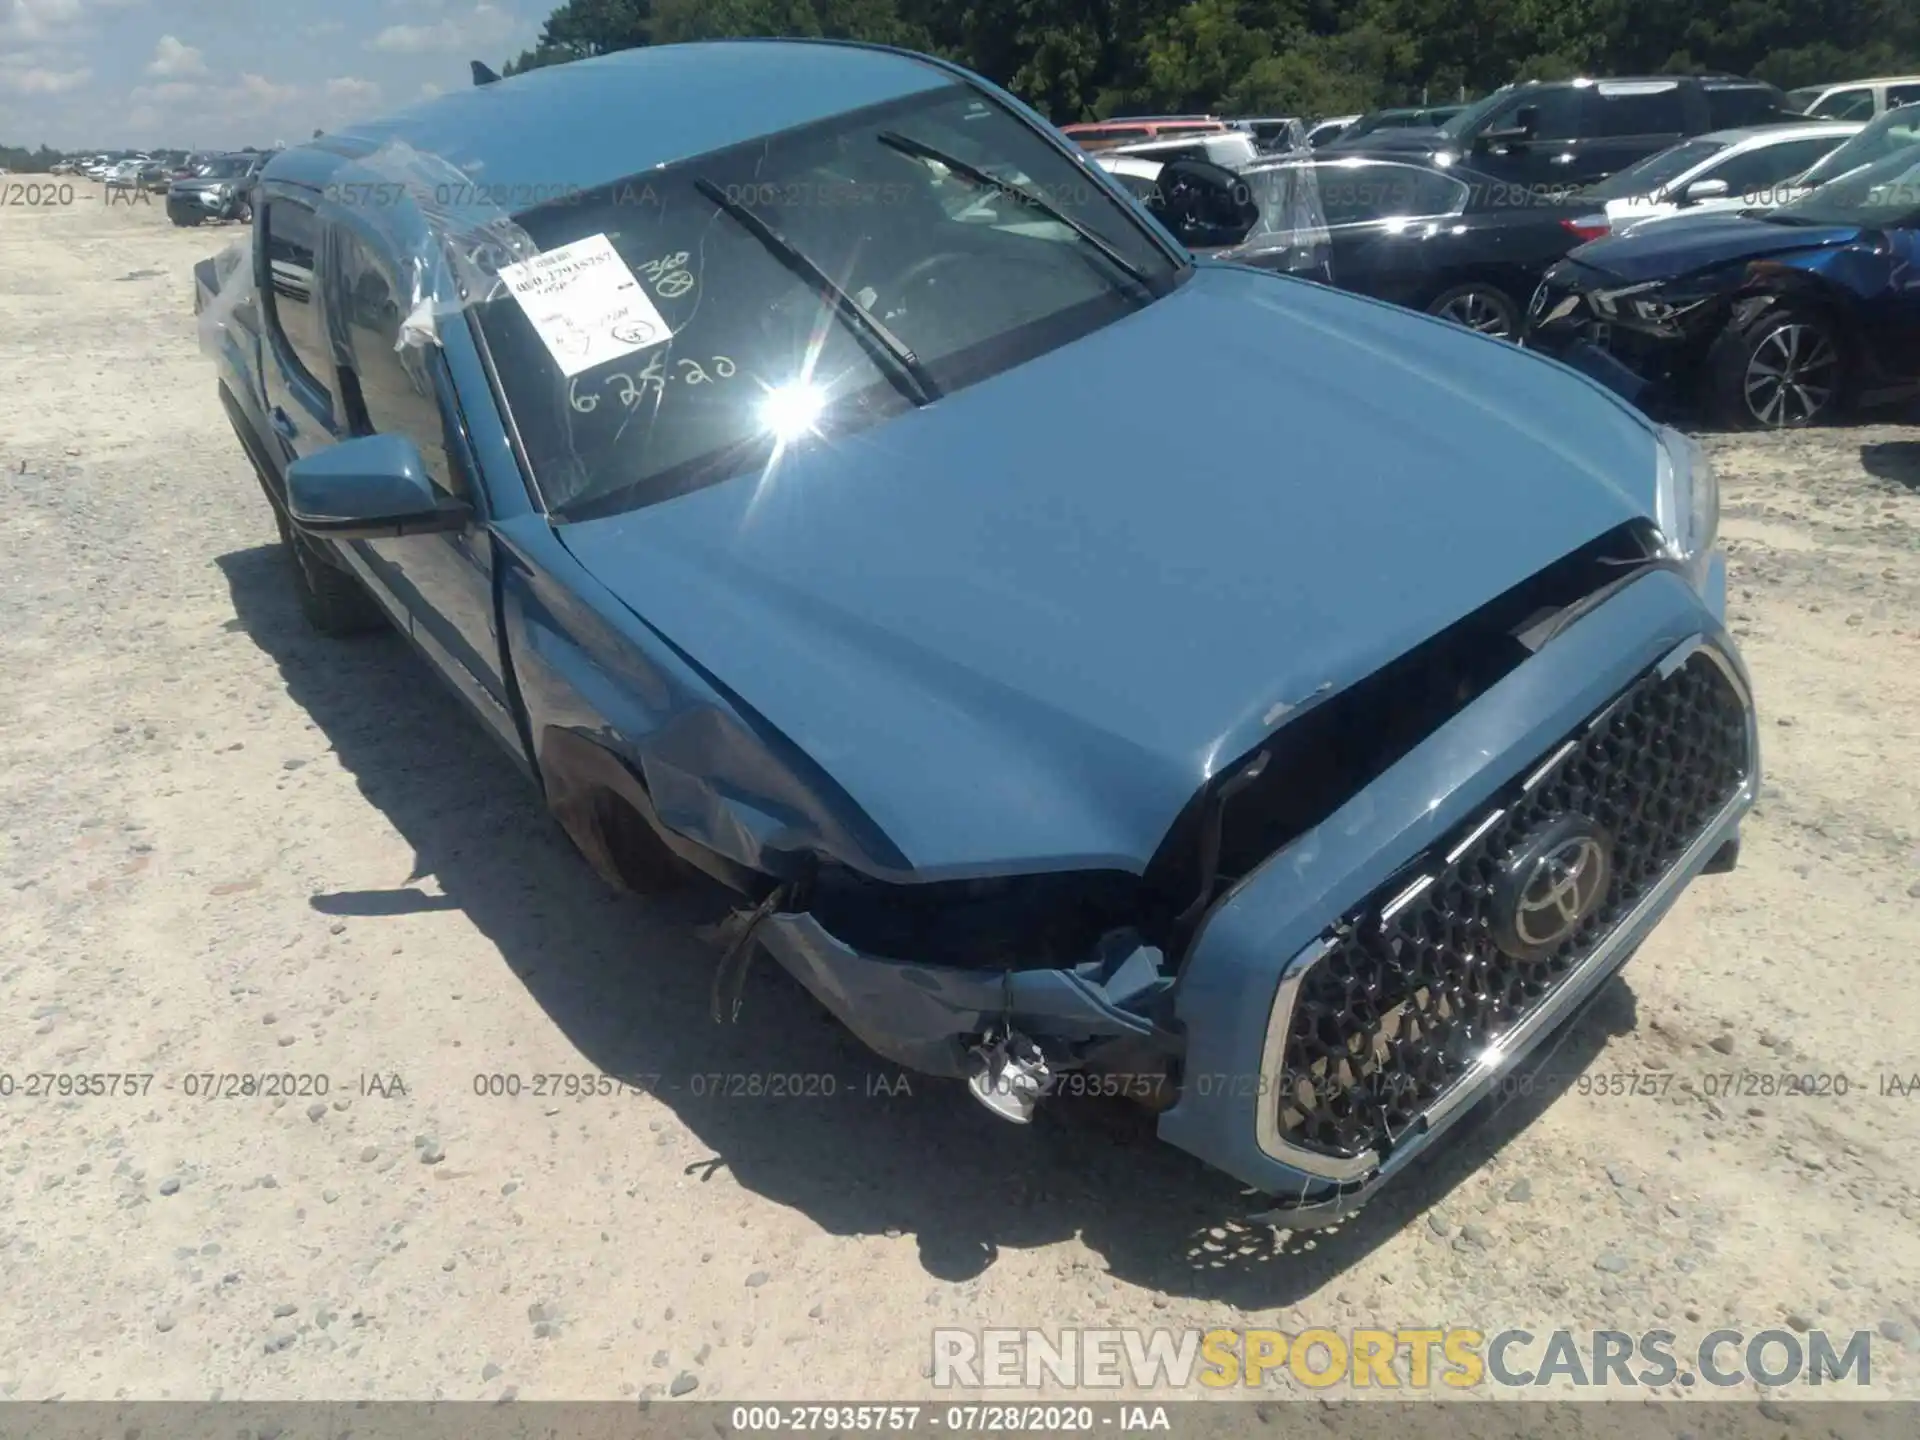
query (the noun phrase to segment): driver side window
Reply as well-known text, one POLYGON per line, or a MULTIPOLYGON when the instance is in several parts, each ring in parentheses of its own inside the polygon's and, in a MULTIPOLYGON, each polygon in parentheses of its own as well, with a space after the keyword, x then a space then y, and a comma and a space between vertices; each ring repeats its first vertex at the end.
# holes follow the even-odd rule
POLYGON ((344 230, 335 230, 333 240, 338 280, 334 303, 338 308, 336 331, 342 338, 340 377, 347 418, 355 434, 403 434, 417 445, 430 479, 443 493, 464 498, 468 493, 461 470, 449 460, 443 419, 426 352, 414 344, 396 349, 406 309, 381 263, 359 240, 344 230))

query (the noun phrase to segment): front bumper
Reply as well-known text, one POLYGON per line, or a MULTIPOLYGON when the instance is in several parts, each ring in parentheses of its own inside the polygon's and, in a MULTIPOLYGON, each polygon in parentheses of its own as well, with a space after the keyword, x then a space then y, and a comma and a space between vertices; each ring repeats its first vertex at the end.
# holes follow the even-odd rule
POLYGON ((1652 414, 1696 400, 1707 351, 1725 319, 1725 303, 1715 300, 1695 301, 1672 323, 1645 323, 1614 305, 1610 311, 1603 293, 1622 284, 1568 260, 1551 269, 1532 295, 1520 345, 1568 365, 1652 414))
POLYGON ((1212 909, 1177 981, 1157 949, 1124 949, 1078 969, 986 972, 924 966, 860 954, 804 913, 771 915, 757 933, 769 951, 871 1048, 901 1064, 935 1074, 966 1075, 970 1046, 986 1032, 1009 1028, 1071 1047, 1117 1045, 1123 1054, 1167 1057, 1175 1099, 1159 1120, 1159 1135, 1279 1202, 1290 1228, 1336 1223, 1414 1162, 1574 1014, 1627 959, 1687 885, 1733 842, 1759 785, 1757 737, 1747 676, 1722 622, 1724 568, 1716 559, 1704 597, 1670 569, 1651 570, 1568 627, 1331 816, 1242 880, 1212 909), (1709 664, 1735 697, 1716 734, 1740 751, 1738 773, 1648 871, 1555 961, 1565 963, 1532 997, 1445 1038, 1446 1062, 1395 1115, 1385 1142, 1336 1154, 1308 1143, 1282 1119, 1282 1095, 1300 1074, 1299 1053, 1289 1053, 1290 1026, 1304 988, 1358 915, 1405 886, 1422 862, 1493 830, 1487 817, 1532 775, 1549 795, 1564 783, 1548 767, 1597 716, 1615 716, 1635 687, 1709 664))
POLYGON ((1222 901, 1210 917, 1182 983, 1179 1010, 1189 1049, 1180 1102, 1160 1120, 1160 1135, 1278 1200, 1294 1227, 1336 1223, 1427 1151, 1617 970, 1691 880, 1733 839, 1759 788, 1758 744, 1748 678, 1712 605, 1669 571, 1648 574, 1573 625, 1319 827, 1276 856, 1222 901), (1472 1061, 1437 1092, 1425 1083, 1397 1117, 1389 1143, 1342 1155, 1298 1143, 1299 1135, 1282 1133, 1281 1107, 1301 1078, 1287 1054, 1288 1026, 1301 985, 1357 914, 1385 895, 1384 908, 1429 868, 1422 860, 1463 848, 1530 776, 1646 675, 1691 663, 1714 664, 1738 701, 1742 772, 1729 793, 1606 931, 1509 1024, 1493 1024, 1453 1052, 1472 1061))
POLYGON ((171 219, 209 219, 230 218, 234 208, 232 197, 218 191, 205 189, 184 190, 170 189, 166 196, 166 210, 171 219))

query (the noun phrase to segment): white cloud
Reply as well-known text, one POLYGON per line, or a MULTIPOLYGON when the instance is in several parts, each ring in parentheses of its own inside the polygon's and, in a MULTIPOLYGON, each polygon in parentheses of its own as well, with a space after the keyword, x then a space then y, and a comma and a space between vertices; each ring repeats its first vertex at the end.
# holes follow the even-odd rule
POLYGON ((0 0, 0 39, 23 43, 52 39, 72 32, 80 23, 83 13, 82 0, 0 0))
POLYGON ((205 75, 206 71, 202 50, 184 44, 172 34, 162 36, 157 45, 154 58, 145 68, 148 74, 160 77, 178 78, 205 75))
POLYGON ((478 53, 504 45, 515 31, 516 23, 512 15, 486 0, 481 0, 470 10, 450 16, 428 25, 397 25, 387 27, 367 42, 368 48, 402 54, 441 52, 478 53))
POLYGON ((80 87, 90 79, 93 73, 89 67, 66 71, 58 71, 42 68, 12 69, 0 74, 0 88, 20 95, 57 95, 80 87))
POLYGON ((205 92, 197 83, 179 81, 170 81, 158 85, 137 87, 129 93, 129 99, 142 103, 167 105, 189 100, 199 100, 205 92))
POLYGON ((0 41, 18 43, 68 39, 98 30, 90 12, 125 8, 140 4, 145 0, 0 0, 0 41))
POLYGON ((422 98, 435 98, 445 93, 444 87, 434 82, 428 81, 421 84, 418 92, 422 98))
POLYGON ((377 83, 353 77, 337 77, 326 81, 325 92, 329 100, 348 105, 369 105, 377 102, 381 92, 377 83))
POLYGON ((240 77, 239 97, 253 108, 280 105, 292 100, 299 94, 299 86, 279 85, 258 74, 249 72, 240 77))

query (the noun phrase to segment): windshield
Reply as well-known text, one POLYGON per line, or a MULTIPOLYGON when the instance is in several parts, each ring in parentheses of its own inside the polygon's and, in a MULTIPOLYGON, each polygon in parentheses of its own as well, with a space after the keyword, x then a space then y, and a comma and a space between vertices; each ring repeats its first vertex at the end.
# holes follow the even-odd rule
POLYGON ((563 522, 634 508, 758 469, 792 449, 822 445, 1022 363, 1127 315, 1171 288, 1184 270, 1131 209, 1033 129, 968 86, 954 85, 638 175, 516 216, 543 255, 501 276, 528 299, 503 293, 475 309, 533 471, 549 507, 563 522), (568 269, 604 277, 604 289, 567 279, 568 269))
POLYGON ((1787 101, 1792 108, 1803 113, 1825 93, 1826 86, 1813 86, 1796 89, 1787 93, 1787 101))
POLYGON ((1474 103, 1453 116, 1437 128, 1445 135, 1456 140, 1479 128, 1482 121, 1491 115, 1510 98, 1510 92, 1499 91, 1474 103))
POLYGON ((1883 226, 1901 222, 1920 213, 1920 146, 1911 146, 1860 170, 1818 188, 1801 199, 1768 212, 1765 218, 1789 223, 1858 226, 1883 226))
POLYGON ((1678 177, 1704 163, 1728 148, 1726 141, 1696 140, 1679 144, 1640 161, 1586 190, 1583 199, 1610 200, 1653 195, 1678 177))
POLYGON ((1806 172, 1798 183, 1808 186, 1822 185, 1864 165, 1877 161, 1902 149, 1920 142, 1920 105, 1911 105, 1890 111, 1871 123, 1806 172))
POLYGON ((206 162, 198 168, 200 177, 220 179, 237 178, 245 175, 249 169, 253 157, 221 157, 206 162))

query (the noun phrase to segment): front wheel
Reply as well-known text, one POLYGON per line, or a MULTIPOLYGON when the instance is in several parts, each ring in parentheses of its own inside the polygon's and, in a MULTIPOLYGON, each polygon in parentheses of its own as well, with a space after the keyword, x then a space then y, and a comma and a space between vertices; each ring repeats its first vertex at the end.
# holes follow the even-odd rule
POLYGON ((1727 425, 1741 429, 1799 429, 1831 419, 1840 407, 1846 375, 1846 356, 1842 341, 1829 319, 1817 311, 1793 305, 1776 305, 1742 328, 1730 323, 1714 343, 1708 359, 1715 411, 1727 425))
POLYGON ((1453 287, 1436 296, 1427 306, 1427 313, 1448 320, 1491 338, 1513 340, 1518 337, 1520 326, 1520 310, 1514 299, 1498 287, 1486 282, 1475 281, 1453 287))
POLYGON ((275 512, 283 550, 290 565, 301 610, 311 627, 323 635, 342 638, 367 633, 384 627, 385 615, 352 575, 331 562, 312 542, 299 534, 277 508, 275 512))

